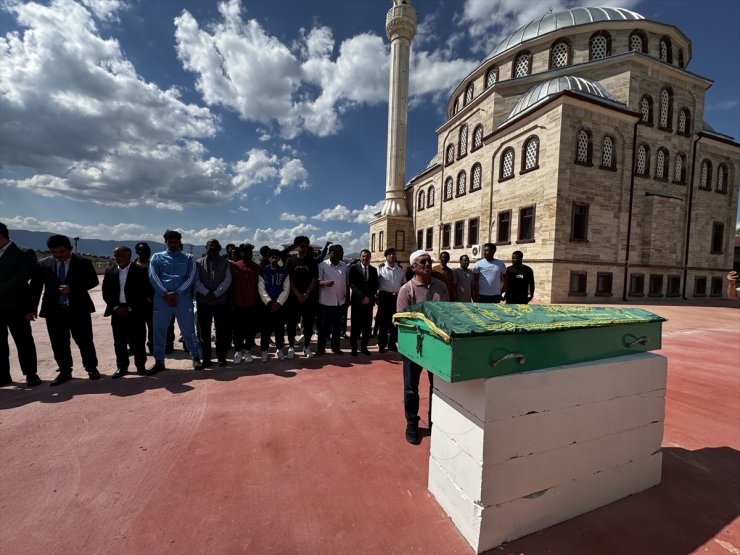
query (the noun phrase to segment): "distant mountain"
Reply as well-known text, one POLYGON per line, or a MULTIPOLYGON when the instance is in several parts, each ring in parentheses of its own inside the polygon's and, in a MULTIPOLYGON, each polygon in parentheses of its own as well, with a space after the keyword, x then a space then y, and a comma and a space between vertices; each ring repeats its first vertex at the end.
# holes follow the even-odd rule
MULTIPOLYGON (((81 254, 87 254, 99 256, 112 256, 113 248, 123 245, 130 247, 133 252, 135 246, 140 240, 126 241, 118 241, 94 239, 89 239, 81 237, 78 242, 78 252, 81 254)), ((44 232, 20 230, 16 230, 10 229, 10 235, 11 239, 20 245, 36 250, 43 251, 47 250, 46 241, 53 232, 44 232)), ((205 246, 194 246, 190 244, 184 244, 184 250, 198 257, 202 256, 205 250, 205 246)), ((153 253, 165 250, 164 244, 159 242, 146 241, 151 248, 153 253)), ((74 246, 74 241, 71 236, 70 238, 74 246)))

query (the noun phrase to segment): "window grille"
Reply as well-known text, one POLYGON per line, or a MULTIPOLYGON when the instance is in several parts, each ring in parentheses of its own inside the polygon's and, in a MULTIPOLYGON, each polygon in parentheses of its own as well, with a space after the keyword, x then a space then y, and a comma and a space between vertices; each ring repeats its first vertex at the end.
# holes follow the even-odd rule
POLYGON ((667 89, 662 89, 660 97, 660 127, 668 128, 670 95, 667 89))
POLYGON ((487 71, 486 78, 486 88, 493 86, 497 82, 498 78, 498 69, 495 65, 487 71))
POLYGON ((613 167, 613 140, 608 136, 604 138, 602 149, 602 166, 609 168, 613 167))
POLYGON ((646 146, 642 145, 638 148, 637 157, 637 163, 636 170, 637 174, 643 175, 646 173, 647 161, 647 151, 646 146))
POLYGON ((686 110, 682 110, 679 112, 678 127, 678 132, 682 134, 686 134, 687 120, 687 115, 686 110))
POLYGON ((709 188, 710 178, 710 167, 708 161, 703 161, 701 166, 700 187, 705 189, 709 188))
POLYGON ((530 74, 530 60, 528 54, 520 54, 517 58, 515 64, 515 77, 522 77, 530 74))
POLYGON ((472 177, 471 190, 477 190, 481 188, 482 172, 482 168, 480 164, 473 165, 472 173, 472 177))
POLYGON ((643 52, 643 42, 641 37, 636 34, 630 35, 630 50, 634 51, 643 52))
POLYGON ((552 49, 552 67, 555 68, 564 67, 568 65, 568 45, 563 42, 558 42, 552 49))
POLYGON ((463 170, 458 176, 457 185, 457 196, 461 196, 465 194, 467 189, 466 178, 466 174, 463 170))
POLYGON ((469 84, 466 90, 465 99, 465 105, 469 104, 474 98, 474 86, 471 82, 471 84, 469 84))
POLYGON ((587 163, 588 161, 588 148, 589 138, 587 132, 581 129, 578 134, 577 145, 577 155, 576 159, 578 162, 587 163))
POLYGON ((683 156, 679 154, 675 157, 674 177, 674 181, 681 183, 683 182, 683 156))
POLYGON ((452 198, 453 194, 453 181, 452 177, 448 177, 445 183, 445 190, 444 194, 445 200, 448 200, 452 198))
POLYGON ((505 151, 502 161, 502 178, 505 178, 513 176, 514 153, 512 149, 505 151))
POLYGON ((424 209, 425 205, 425 195, 424 191, 420 191, 418 197, 417 210, 419 210, 420 211, 424 209))
POLYGON ((477 126, 474 131, 473 142, 473 149, 480 148, 482 146, 483 134, 483 126, 477 126))
POLYGON ((468 133, 468 129, 467 125, 463 125, 460 130, 459 141, 459 156, 465 156, 467 153, 468 133))
POLYGON ((435 189, 433 186, 428 189, 427 196, 427 207, 433 207, 435 202, 435 189))
POLYGON ((650 112, 650 102, 647 97, 643 97, 640 102, 641 122, 646 123, 651 123, 650 112))
POLYGON ((532 138, 526 143, 525 152, 525 165, 524 169, 529 170, 534 168, 537 166, 538 158, 538 138, 532 138))
POLYGON ((446 164, 448 165, 454 162, 454 145, 452 144, 447 147, 446 158, 446 164))
POLYGON ((607 55, 607 38, 604 36, 596 36, 591 39, 591 59, 596 60, 605 58, 607 55))
POLYGON ((665 166, 666 158, 664 150, 660 149, 657 154, 656 159, 656 168, 655 177, 661 179, 665 178, 665 166))

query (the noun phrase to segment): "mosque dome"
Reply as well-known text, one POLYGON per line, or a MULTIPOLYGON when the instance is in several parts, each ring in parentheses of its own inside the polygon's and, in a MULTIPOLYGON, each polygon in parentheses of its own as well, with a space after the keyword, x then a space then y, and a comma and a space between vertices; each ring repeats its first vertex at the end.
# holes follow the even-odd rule
POLYGON ((570 91, 579 94, 609 101, 624 106, 598 82, 581 77, 569 76, 563 76, 546 81, 536 85, 519 97, 504 121, 505 123, 529 110, 550 98, 564 91, 570 91))
POLYGON ((633 11, 622 8, 616 8, 604 7, 600 8, 586 7, 578 7, 567 10, 548 14, 521 27, 500 42, 490 55, 490 57, 496 56, 525 42, 558 30, 570 27, 602 21, 624 21, 645 20, 643 16, 633 11))

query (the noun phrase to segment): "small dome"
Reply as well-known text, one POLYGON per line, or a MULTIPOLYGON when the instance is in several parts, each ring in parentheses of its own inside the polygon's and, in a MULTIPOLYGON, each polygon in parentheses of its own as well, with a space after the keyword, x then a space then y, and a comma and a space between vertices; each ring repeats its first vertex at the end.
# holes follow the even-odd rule
POLYGON ((613 21, 644 20, 643 16, 633 11, 622 8, 611 8, 607 7, 601 8, 579 7, 559 12, 550 13, 521 27, 498 44, 489 57, 496 56, 525 42, 557 30, 569 27, 587 24, 600 21, 613 21))
POLYGON ((618 101, 598 82, 581 77, 567 76, 562 76, 536 85, 520 97, 514 105, 504 121, 504 123, 528 111, 551 97, 556 95, 564 91, 569 91, 606 100, 619 104, 624 105, 618 101))

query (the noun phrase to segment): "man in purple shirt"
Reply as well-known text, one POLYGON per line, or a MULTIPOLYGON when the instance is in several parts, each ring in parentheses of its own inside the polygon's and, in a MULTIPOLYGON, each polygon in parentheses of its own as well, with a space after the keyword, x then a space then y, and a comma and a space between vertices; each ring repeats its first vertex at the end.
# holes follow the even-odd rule
MULTIPOLYGON (((397 302, 397 312, 403 312, 409 306, 424 301, 449 301, 447 285, 440 280, 432 277, 432 259, 426 250, 417 250, 410 255, 410 266, 414 273, 414 277, 403 285, 399 291, 397 302)), ((418 411, 419 407, 419 383, 422 367, 406 357, 402 355, 404 380, 404 407, 407 424, 406 431, 406 440, 412 444, 419 444, 420 440, 418 425, 419 421, 418 411)), ((429 383, 429 409, 428 420, 431 431, 431 400, 433 381, 433 373, 427 372, 429 383)))

